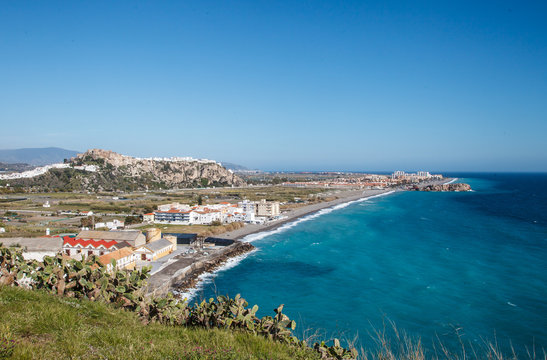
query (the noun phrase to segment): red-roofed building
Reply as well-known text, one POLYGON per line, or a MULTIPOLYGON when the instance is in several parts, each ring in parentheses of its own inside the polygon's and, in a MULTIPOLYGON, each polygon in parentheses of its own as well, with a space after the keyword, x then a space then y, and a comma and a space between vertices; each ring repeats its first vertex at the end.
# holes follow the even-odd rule
POLYGON ((129 243, 125 242, 118 242, 114 240, 93 239, 85 240, 77 237, 63 236, 63 253, 73 258, 80 259, 84 256, 89 256, 94 255, 101 256, 126 247, 131 247, 129 243))

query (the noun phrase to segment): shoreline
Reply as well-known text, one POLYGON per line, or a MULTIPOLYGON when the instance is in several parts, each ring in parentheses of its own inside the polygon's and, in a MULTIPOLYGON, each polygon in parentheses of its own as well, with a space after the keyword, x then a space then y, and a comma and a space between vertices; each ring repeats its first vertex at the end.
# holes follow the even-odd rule
POLYGON ((285 225, 296 221, 309 215, 312 215, 322 210, 331 208, 336 206, 377 196, 389 193, 400 191, 399 189, 387 189, 383 190, 343 190, 345 196, 326 202, 308 205, 292 210, 284 214, 284 218, 265 224, 251 224, 247 225, 242 228, 217 235, 220 237, 235 240, 244 241, 245 237, 252 235, 275 230, 285 225))
MULTIPOLYGON (((219 237, 234 240, 238 243, 249 243, 267 236, 286 225, 296 224, 308 217, 313 218, 312 216, 328 209, 336 210, 336 206, 347 205, 355 202, 399 192, 406 191, 404 188, 389 188, 391 189, 373 190, 341 190, 342 197, 333 200, 309 205, 294 209, 284 214, 286 217, 268 224, 253 224, 247 225, 242 228, 216 235, 219 237), (254 239, 245 239, 253 235, 258 236, 254 239)), ((197 295, 203 284, 213 277, 215 273, 223 270, 226 266, 233 267, 255 250, 250 250, 236 255, 237 256, 224 257, 222 261, 215 260, 216 263, 214 267, 209 266, 201 268, 199 271, 190 271, 191 265, 179 270, 187 275, 184 278, 176 280, 172 285, 188 284, 190 286, 174 288, 170 288, 169 291, 174 292, 180 297, 189 301, 197 295), (234 263, 234 258, 239 260, 234 263)), ((458 180, 455 178, 449 178, 447 179, 427 182, 424 185, 435 183, 445 184, 449 181, 452 182, 458 180)), ((161 271, 153 275, 161 276, 161 271)))

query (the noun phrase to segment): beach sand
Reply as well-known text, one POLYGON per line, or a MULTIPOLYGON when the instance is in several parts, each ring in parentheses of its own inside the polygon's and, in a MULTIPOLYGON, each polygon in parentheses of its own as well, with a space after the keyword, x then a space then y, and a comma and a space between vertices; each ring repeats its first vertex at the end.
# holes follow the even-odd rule
MULTIPOLYGON (((217 237, 240 240, 246 236, 252 234, 272 230, 285 224, 296 220, 302 217, 319 211, 328 208, 341 204, 390 192, 399 191, 405 191, 401 186, 397 188, 390 188, 382 190, 341 190, 335 195, 339 198, 335 200, 305 206, 283 213, 284 218, 276 221, 261 225, 253 224, 247 224, 242 228, 232 231, 220 234, 215 237, 217 237)), ((458 179, 450 178, 443 178, 445 179, 427 181, 420 184, 420 186, 425 186, 435 184, 444 184, 453 182, 458 179)))
MULTIPOLYGON (((392 188, 381 190, 340 190, 336 195, 339 197, 335 200, 314 204, 291 210, 282 214, 282 219, 265 224, 260 225, 256 224, 249 224, 240 229, 216 235, 216 237, 229 239, 240 240, 249 235, 273 230, 285 224, 293 222, 300 218, 334 206, 358 200, 392 192, 403 191, 403 188, 392 188)), ((155 288, 159 284, 172 283, 174 279, 179 282, 184 281, 191 284, 195 287, 199 275, 211 271, 212 269, 196 271, 183 278, 178 278, 174 275, 185 269, 190 269, 191 265, 181 260, 179 260, 154 274, 148 281, 155 285, 150 288, 155 288)), ((423 183, 422 186, 437 183, 445 183, 452 180, 451 178, 423 183)), ((221 263, 217 262, 215 269, 221 267, 221 263)), ((188 290, 180 288, 176 290, 188 290)), ((228 260, 224 258, 224 261, 228 260)))
POLYGON ((296 220, 302 217, 316 212, 323 209, 332 207, 341 204, 386 193, 394 190, 392 189, 386 190, 342 190, 337 195, 338 199, 330 201, 304 206, 282 214, 285 218, 265 224, 247 224, 242 228, 232 231, 224 233, 218 235, 218 237, 239 240, 250 234, 273 230, 285 224, 296 220))

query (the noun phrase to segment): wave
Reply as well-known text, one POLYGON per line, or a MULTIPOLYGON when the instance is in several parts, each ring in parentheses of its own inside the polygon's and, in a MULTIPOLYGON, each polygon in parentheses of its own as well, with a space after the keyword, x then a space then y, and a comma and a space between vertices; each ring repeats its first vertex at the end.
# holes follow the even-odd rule
POLYGON ((372 199, 381 197, 386 196, 395 192, 394 190, 388 192, 347 202, 340 204, 335 205, 331 207, 322 209, 318 211, 313 213, 294 220, 294 221, 284 224, 281 226, 272 230, 251 234, 248 235, 241 239, 241 241, 246 242, 252 242, 263 239, 268 236, 280 233, 292 228, 300 223, 314 219, 318 217, 346 207, 353 204, 358 203, 372 199))
POLYGON ((457 178, 455 178, 450 181, 444 184, 449 184, 453 183, 459 179, 457 178))
POLYGON ((202 274, 198 276, 196 284, 194 287, 180 292, 175 290, 173 293, 188 302, 192 299, 203 289, 205 285, 211 283, 218 272, 228 270, 236 266, 249 255, 258 251, 258 248, 249 252, 229 259, 220 267, 216 269, 211 272, 207 272, 202 274))
MULTIPOLYGON (((293 227, 300 223, 314 219, 318 217, 346 207, 352 204, 361 202, 380 197, 386 196, 395 192, 394 190, 388 192, 347 202, 323 209, 309 215, 304 216, 293 221, 285 224, 276 229, 247 235, 240 241, 249 242, 253 242, 264 238, 271 235, 280 233, 293 227)), ((216 275, 220 272, 228 270, 236 266, 248 256, 260 250, 256 249, 252 251, 229 259, 225 264, 211 272, 200 274, 194 287, 183 292, 173 291, 175 295, 180 296, 181 299, 185 299, 189 303, 207 284, 212 283, 216 275)))

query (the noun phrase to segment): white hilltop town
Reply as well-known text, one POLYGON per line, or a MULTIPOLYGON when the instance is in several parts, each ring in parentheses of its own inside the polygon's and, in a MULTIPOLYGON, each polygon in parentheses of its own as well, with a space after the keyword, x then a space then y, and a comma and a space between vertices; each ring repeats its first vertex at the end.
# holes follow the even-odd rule
MULTIPOLYGON (((20 172, 15 172, 4 174, 0 174, 0 180, 11 180, 25 178, 32 178, 46 173, 52 169, 59 169, 74 168, 72 169, 92 172, 96 172, 99 168, 95 165, 84 165, 78 166, 68 163, 56 163, 53 164, 37 167, 31 170, 20 172)), ((121 155, 123 158, 140 161, 153 161, 176 162, 195 162, 205 164, 215 164, 221 166, 223 165, 221 163, 214 160, 206 159, 198 159, 190 157, 149 157, 147 158, 133 157, 126 155, 121 155)), ((227 169, 231 174, 234 171, 227 169)))

